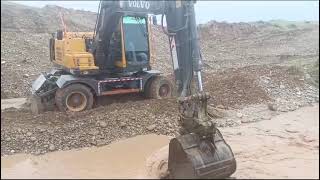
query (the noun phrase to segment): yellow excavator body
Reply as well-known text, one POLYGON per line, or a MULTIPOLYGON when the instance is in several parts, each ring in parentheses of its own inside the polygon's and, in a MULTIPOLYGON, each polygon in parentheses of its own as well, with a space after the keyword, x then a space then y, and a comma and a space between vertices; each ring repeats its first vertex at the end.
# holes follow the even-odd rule
POLYGON ((100 69, 95 65, 93 56, 91 52, 87 52, 85 40, 88 39, 92 39, 93 37, 93 33, 87 32, 65 32, 62 39, 61 40, 55 39, 54 46, 55 51, 52 51, 55 53, 55 57, 53 60, 54 63, 62 66, 69 69, 77 69, 81 71, 90 70, 95 70, 100 69))

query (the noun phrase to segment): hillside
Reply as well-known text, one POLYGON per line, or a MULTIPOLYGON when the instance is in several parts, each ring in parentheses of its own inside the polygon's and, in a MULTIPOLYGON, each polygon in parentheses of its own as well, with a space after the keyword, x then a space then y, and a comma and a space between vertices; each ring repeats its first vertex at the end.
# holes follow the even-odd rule
MULTIPOLYGON (((219 71, 230 68, 238 68, 250 65, 275 64, 310 63, 314 62, 319 53, 319 25, 315 22, 292 22, 275 20, 268 22, 240 23, 229 23, 212 21, 199 27, 201 46, 206 71, 219 71)), ((64 14, 66 24, 69 31, 91 31, 95 25, 96 13, 84 11, 63 8, 56 6, 46 6, 42 8, 37 8, 25 6, 7 2, 1 2, 1 97, 16 97, 27 96, 30 92, 30 82, 37 77, 40 72, 45 71, 51 68, 51 64, 48 59, 48 41, 50 34, 61 28, 60 11, 64 14)), ((153 28, 153 35, 155 50, 155 58, 152 62, 153 68, 158 69, 167 74, 171 73, 172 68, 169 55, 167 37, 162 32, 161 28, 157 26, 153 28)))

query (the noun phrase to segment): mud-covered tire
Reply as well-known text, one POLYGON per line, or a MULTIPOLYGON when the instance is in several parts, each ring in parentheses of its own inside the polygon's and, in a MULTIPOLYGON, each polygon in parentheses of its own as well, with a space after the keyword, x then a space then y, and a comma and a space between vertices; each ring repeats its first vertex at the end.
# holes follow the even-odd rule
POLYGON ((55 100, 56 105, 60 111, 65 112, 69 111, 73 112, 77 112, 91 109, 93 106, 94 99, 93 95, 91 91, 87 86, 80 84, 72 84, 60 89, 59 89, 56 91, 55 100), (70 96, 74 95, 75 94, 79 94, 78 96, 82 99, 83 97, 84 101, 79 108, 76 107, 70 106, 70 96))
POLYGON ((171 82, 167 79, 161 76, 157 76, 153 78, 149 79, 145 87, 145 96, 149 98, 158 99, 168 98, 172 96, 173 86, 171 82))

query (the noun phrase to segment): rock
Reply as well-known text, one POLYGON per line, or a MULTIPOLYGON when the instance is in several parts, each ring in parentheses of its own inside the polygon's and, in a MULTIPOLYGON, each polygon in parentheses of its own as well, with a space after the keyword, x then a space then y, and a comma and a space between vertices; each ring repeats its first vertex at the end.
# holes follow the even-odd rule
POLYGON ((36 137, 31 137, 30 140, 32 141, 36 141, 36 137))
POLYGON ((23 76, 24 78, 28 78, 29 76, 29 74, 24 74, 23 76))
POLYGON ((296 110, 296 107, 292 105, 291 106, 289 105, 286 107, 287 111, 292 111, 296 110))
POLYGON ((245 119, 241 119, 241 123, 249 123, 255 120, 251 120, 247 118, 243 118, 245 119))
POLYGON ((107 126, 107 123, 103 121, 100 121, 99 123, 100 127, 104 127, 103 128, 107 126))
POLYGON ((280 89, 284 89, 285 87, 282 83, 280 86, 280 89))
POLYGON ((41 153, 40 149, 39 151, 38 149, 35 153, 35 155, 40 155, 41 153))
POLYGON ((94 136, 100 133, 99 132, 98 130, 93 130, 89 131, 90 136, 91 135, 95 135, 94 136))
POLYGON ((242 118, 243 116, 243 114, 239 112, 235 115, 239 118, 242 118))
POLYGON ((33 134, 31 132, 27 132, 26 134, 27 136, 31 136, 33 134))
POLYGON ((2 65, 6 63, 6 61, 1 61, 1 63, 2 65))
POLYGON ((306 79, 310 79, 311 77, 311 75, 306 73, 305 76, 306 79))
POLYGON ((154 124, 153 124, 149 126, 148 125, 147 130, 151 131, 155 129, 156 125, 154 124))
POLYGON ((241 125, 241 123, 242 123, 240 119, 236 119, 235 121, 234 119, 234 125, 241 125))
POLYGON ((54 151, 56 148, 54 144, 50 144, 49 147, 49 149, 50 151, 54 151))
POLYGON ((90 144, 96 146, 97 144, 98 143, 94 140, 90 142, 90 144))
POLYGON ((280 111, 283 112, 288 112, 288 107, 284 108, 281 108, 280 111))
POLYGON ((8 137, 4 140, 9 141, 12 139, 9 137, 8 137))
POLYGON ((231 119, 227 119, 226 124, 226 125, 231 127, 235 124, 234 120, 231 119))
POLYGON ((317 140, 316 139, 316 138, 308 136, 303 136, 303 141, 309 143, 317 140))
POLYGON ((220 104, 216 106, 216 108, 223 109, 224 109, 226 108, 222 105, 220 104))
POLYGON ((15 153, 15 150, 12 150, 9 152, 14 153, 15 153))
POLYGON ((211 107, 213 106, 209 106, 208 105, 207 110, 209 114, 209 116, 211 116, 215 118, 221 118, 226 116, 226 114, 227 113, 223 112, 223 109, 217 108, 211 107))
POLYGON ((266 120, 270 120, 272 118, 271 115, 265 115, 261 117, 263 118, 261 119, 266 120))
POLYGON ((126 123, 125 122, 121 122, 120 125, 121 129, 122 128, 126 126, 126 123))
POLYGON ((299 131, 295 128, 291 127, 287 127, 286 129, 285 127, 285 131, 291 133, 298 133, 299 131))
POLYGON ((266 84, 268 84, 270 81, 271 80, 265 79, 261 80, 266 84))
POLYGON ((268 103, 268 109, 272 111, 277 111, 278 108, 276 104, 274 103, 268 103))
POLYGON ((107 141, 105 140, 98 140, 96 144, 98 147, 102 146, 107 144, 107 141))

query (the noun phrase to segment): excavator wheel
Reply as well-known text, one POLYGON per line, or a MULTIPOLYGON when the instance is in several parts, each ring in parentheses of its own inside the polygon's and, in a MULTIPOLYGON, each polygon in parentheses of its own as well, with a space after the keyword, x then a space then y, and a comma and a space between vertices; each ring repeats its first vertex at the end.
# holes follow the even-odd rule
POLYGON ((173 87, 170 81, 167 79, 161 76, 157 76, 153 78, 152 78, 148 81, 146 85, 145 94, 148 98, 159 99, 167 98, 172 96, 173 87))
POLYGON ((92 108, 94 99, 93 95, 91 91, 87 86, 80 84, 72 84, 57 90, 55 98, 55 102, 60 111, 65 112, 67 111, 76 112, 87 110, 92 108))

